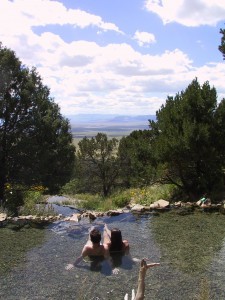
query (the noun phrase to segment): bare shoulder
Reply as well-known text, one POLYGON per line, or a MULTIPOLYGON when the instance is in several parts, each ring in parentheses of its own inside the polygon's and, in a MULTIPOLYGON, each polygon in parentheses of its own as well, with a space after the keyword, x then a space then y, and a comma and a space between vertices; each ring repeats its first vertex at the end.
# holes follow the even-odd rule
POLYGON ((102 245, 104 249, 104 251, 109 251, 110 247, 110 244, 109 243, 105 243, 102 245))
POLYGON ((105 250, 109 250, 111 243, 112 242, 107 242, 103 244, 103 246, 105 250))
POLYGON ((82 252, 82 256, 86 256, 90 255, 92 251, 92 247, 90 245, 86 244, 83 248, 82 252))
POLYGON ((123 240, 123 243, 128 246, 129 246, 129 244, 128 240, 123 240))
POLYGON ((123 240, 124 250, 126 250, 124 251, 129 250, 129 244, 128 240, 123 240))

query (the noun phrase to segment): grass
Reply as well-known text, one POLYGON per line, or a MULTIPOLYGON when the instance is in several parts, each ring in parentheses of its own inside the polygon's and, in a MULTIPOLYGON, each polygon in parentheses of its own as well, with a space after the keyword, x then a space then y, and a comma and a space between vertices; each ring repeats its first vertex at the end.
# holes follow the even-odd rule
POLYGON ((203 278, 200 283, 200 290, 199 295, 197 299, 200 300, 210 300, 210 286, 209 282, 207 278, 203 278))
POLYGON ((86 194, 77 194, 79 195, 74 196, 80 200, 84 200, 78 203, 79 208, 85 209, 87 210, 106 211, 111 209, 116 208, 111 199, 109 198, 106 199, 97 194, 96 195, 86 194))
POLYGON ((44 239, 44 230, 40 229, 32 228, 27 229, 23 227, 20 231, 15 231, 9 228, 5 227, 6 228, 0 228, 0 242, 1 240, 0 247, 0 275, 2 275, 18 265, 22 264, 25 259, 27 251, 36 246, 42 243, 44 239))
POLYGON ((169 262, 178 269, 182 271, 194 273, 197 272, 202 272, 209 267, 209 266, 215 253, 221 249, 224 237, 225 237, 225 228, 224 226, 225 216, 220 214, 213 213, 209 214, 198 212, 189 215, 179 216, 173 211, 161 214, 158 218, 154 218, 152 222, 152 227, 156 241, 160 247, 162 254, 162 260, 169 262))
POLYGON ((130 190, 130 191, 132 199, 133 202, 145 205, 149 205, 154 202, 160 199, 169 200, 171 197, 172 192, 174 188, 174 186, 170 185, 153 185, 151 186, 143 188, 133 189, 130 190))
POLYGON ((41 192, 35 191, 28 191, 24 193, 24 203, 22 207, 20 207, 19 214, 20 215, 29 215, 44 216, 55 215, 54 208, 53 210, 52 204, 45 204, 44 197, 41 192))
POLYGON ((74 205, 75 199, 84 200, 76 203, 81 208, 92 210, 105 211, 112 209, 122 208, 132 202, 137 203, 144 205, 149 205, 154 202, 160 199, 164 199, 166 200, 170 199, 173 188, 173 186, 169 185, 156 185, 148 187, 140 188, 135 188, 124 190, 118 191, 109 196, 105 198, 96 193, 95 195, 89 194, 76 194, 72 195, 71 193, 73 190, 73 184, 68 188, 71 190, 64 190, 69 193, 68 197, 72 199, 65 200, 67 205, 74 205))

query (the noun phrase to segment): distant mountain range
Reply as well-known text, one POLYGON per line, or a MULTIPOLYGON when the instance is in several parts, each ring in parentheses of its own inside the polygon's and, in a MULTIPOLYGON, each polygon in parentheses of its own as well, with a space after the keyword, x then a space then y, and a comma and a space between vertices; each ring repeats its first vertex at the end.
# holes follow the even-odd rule
POLYGON ((78 114, 76 115, 67 115, 66 117, 70 120, 71 124, 88 124, 93 123, 97 124, 101 123, 105 124, 106 123, 140 123, 138 122, 144 123, 144 122, 148 123, 148 119, 155 120, 155 115, 126 115, 106 114, 78 114))
POLYGON ((85 136, 90 137, 95 136, 98 132, 105 133, 109 136, 124 136, 129 135, 132 131, 137 130, 141 130, 148 129, 149 120, 155 120, 157 116, 153 115, 127 115, 105 114, 79 114, 75 115, 69 115, 65 116, 69 119, 71 125, 72 131, 74 138, 82 138, 85 136))

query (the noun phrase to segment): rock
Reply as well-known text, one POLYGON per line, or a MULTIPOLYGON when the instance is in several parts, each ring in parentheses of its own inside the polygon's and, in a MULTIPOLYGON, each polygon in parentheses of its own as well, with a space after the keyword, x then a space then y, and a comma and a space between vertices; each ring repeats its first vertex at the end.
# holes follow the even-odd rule
POLYGON ((139 204, 135 204, 137 205, 134 205, 131 209, 132 212, 136 212, 140 213, 146 211, 147 210, 145 206, 139 204))
POLYGON ((83 218, 88 217, 89 217, 89 213, 87 212, 83 213, 82 216, 83 218))
POLYGON ((98 212, 97 215, 97 217, 104 217, 105 215, 105 213, 103 212, 98 212))
POLYGON ((2 222, 6 220, 7 218, 7 214, 5 213, 0 213, 0 222, 2 222))
POLYGON ((31 220, 35 219, 35 216, 31 215, 23 216, 22 215, 17 218, 20 220, 31 220))
POLYGON ((118 210, 120 209, 116 210, 111 210, 106 213, 107 216, 117 216, 123 213, 123 210, 118 210))
POLYGON ((169 201, 168 201, 161 199, 157 201, 158 205, 160 208, 164 208, 169 207, 170 204, 169 201))
POLYGON ((164 209, 169 207, 170 205, 170 203, 168 201, 161 199, 157 201, 150 205, 150 209, 164 209))
POLYGON ((95 220, 97 218, 96 215, 90 212, 89 212, 88 216, 90 220, 95 220))
POLYGON ((68 221, 70 221, 79 222, 81 218, 81 214, 77 213, 75 213, 70 217, 69 217, 68 221))
POLYGON ((7 214, 3 213, 0 213, 0 227, 6 225, 7 221, 7 214))
POLYGON ((220 206, 215 204, 208 205, 204 204, 206 205, 202 205, 201 208, 202 208, 204 212, 210 212, 208 213, 217 212, 221 211, 220 208, 220 206))
POLYGON ((11 223, 19 226, 22 227, 26 224, 27 224, 27 220, 24 218, 18 217, 14 217, 11 219, 11 223))

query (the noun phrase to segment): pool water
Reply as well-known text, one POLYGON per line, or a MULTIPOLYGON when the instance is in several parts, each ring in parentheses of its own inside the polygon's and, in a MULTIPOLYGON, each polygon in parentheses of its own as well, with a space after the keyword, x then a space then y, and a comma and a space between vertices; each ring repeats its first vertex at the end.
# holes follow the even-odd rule
MULTIPOLYGON (((86 299, 105 299, 110 300, 123 299, 127 292, 131 298, 131 290, 136 289, 139 269, 139 262, 132 262, 132 257, 141 259, 145 257, 154 262, 160 262, 161 256, 160 250, 154 241, 154 237, 151 230, 152 215, 134 215, 130 213, 125 213, 118 216, 97 218, 93 223, 84 218, 79 223, 71 222, 56 222, 45 229, 45 242, 27 253, 26 261, 19 266, 0 278, 0 299, 15 300, 35 300, 50 299, 54 300, 71 299, 81 300, 86 299), (95 264, 83 261, 78 268, 66 270, 66 265, 73 262, 80 254, 82 248, 88 237, 90 227, 94 225, 102 231, 105 222, 109 228, 117 227, 121 229, 124 238, 128 239, 130 244, 130 256, 114 256, 114 262, 119 271, 117 275, 112 274, 112 270, 105 261, 95 264)), ((225 277, 224 271, 225 263, 225 244, 220 252, 216 254, 214 260, 203 277, 193 274, 188 274, 175 269, 170 263, 164 260, 159 267, 152 268, 147 272, 145 299, 188 299, 198 299, 200 287, 205 278, 210 285, 210 299, 225 299, 225 291, 224 287, 225 277)))

